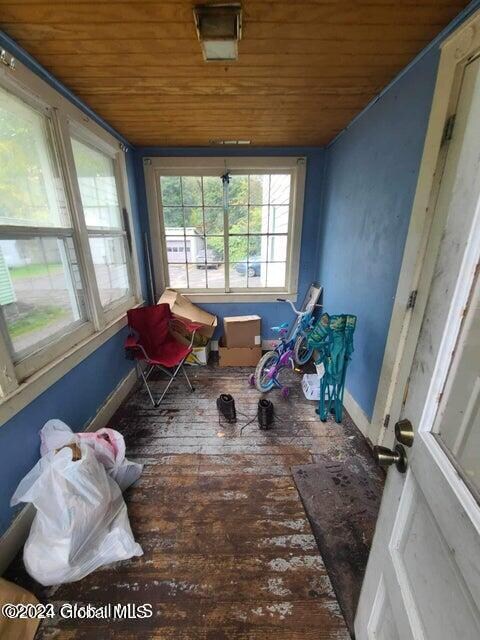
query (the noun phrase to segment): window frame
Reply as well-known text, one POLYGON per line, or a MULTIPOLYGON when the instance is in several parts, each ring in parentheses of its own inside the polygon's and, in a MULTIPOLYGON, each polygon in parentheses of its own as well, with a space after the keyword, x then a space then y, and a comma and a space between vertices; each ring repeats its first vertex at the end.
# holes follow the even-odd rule
MULTIPOLYGON (((124 154, 117 144, 113 145, 93 135, 91 131, 77 122, 69 120, 68 125, 69 132, 66 159, 70 166, 69 170, 75 178, 73 186, 75 200, 82 212, 82 234, 86 234, 86 244, 93 237, 114 237, 123 238, 123 244, 126 256, 127 270, 130 288, 128 294, 108 305, 103 307, 100 299, 93 260, 87 266, 88 277, 94 279, 94 286, 98 295, 94 300, 95 312, 101 326, 103 314, 103 324, 110 322, 122 312, 133 306, 138 298, 138 272, 135 268, 138 263, 135 254, 135 261, 133 260, 134 246, 132 223, 126 198, 127 186, 123 179, 122 164, 124 154), (72 137, 94 150, 103 154, 110 158, 113 162, 116 187, 121 220, 121 228, 88 228, 86 224, 78 181, 76 177, 76 171, 71 141, 72 137), (127 222, 129 229, 125 228, 123 210, 127 210, 127 222)), ((91 257, 91 252, 89 247, 88 252, 91 257)))
MULTIPOLYGON (((160 255, 160 260, 153 261, 155 291, 157 299, 169 284, 167 252, 165 240, 165 229, 160 189, 160 176, 221 176, 227 172, 231 175, 282 174, 291 174, 290 199, 290 214, 287 238, 287 250, 285 287, 232 288, 228 291, 219 288, 213 289, 181 288, 177 290, 198 302, 223 302, 274 301, 280 296, 293 300, 297 297, 306 169, 306 158, 295 156, 281 156, 175 157, 144 157, 144 169, 152 248, 152 255, 160 255)), ((226 272, 229 267, 228 255, 228 230, 224 221, 224 237, 227 247, 224 258, 226 272)), ((247 237, 249 234, 238 234, 247 237)))
POLYGON ((31 107, 46 116, 50 139, 65 197, 66 206, 70 217, 70 227, 1 226, 2 236, 47 237, 67 236, 73 239, 83 290, 85 305, 84 318, 70 325, 65 333, 53 339, 40 349, 29 353, 17 361, 13 360, 9 344, 9 337, 4 335, 5 327, 0 327, 0 359, 2 363, 0 374, 0 424, 49 387, 55 377, 53 370, 56 366, 65 373, 64 360, 70 360, 73 366, 90 353, 88 342, 98 346, 110 337, 113 326, 120 328, 125 324, 125 313, 127 309, 141 303, 141 294, 136 244, 133 229, 125 155, 127 149, 125 145, 86 115, 82 110, 20 62, 16 61, 14 69, 0 64, 0 87, 22 100, 31 107), (125 241, 129 280, 129 294, 105 309, 101 305, 90 251, 70 139, 71 131, 79 129, 92 147, 111 156, 114 162, 116 184, 120 210, 126 209, 128 228, 121 235, 130 236, 130 245, 125 241), (30 383, 35 390, 31 393, 26 390, 30 383))

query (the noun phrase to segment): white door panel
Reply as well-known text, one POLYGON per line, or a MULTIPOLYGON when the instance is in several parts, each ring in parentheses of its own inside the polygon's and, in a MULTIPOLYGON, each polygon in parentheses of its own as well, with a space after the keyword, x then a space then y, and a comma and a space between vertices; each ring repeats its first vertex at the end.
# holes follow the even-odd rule
POLYGON ((449 149, 438 197, 432 233, 440 238, 434 272, 426 275, 428 298, 402 411, 402 417, 411 421, 415 434, 413 447, 407 450, 408 466, 406 473, 401 473, 393 466, 389 469, 381 508, 355 622, 356 640, 411 640, 478 640, 480 633, 480 421, 480 289, 478 264, 480 255, 480 63, 478 58, 466 65, 458 105, 455 133, 449 149))

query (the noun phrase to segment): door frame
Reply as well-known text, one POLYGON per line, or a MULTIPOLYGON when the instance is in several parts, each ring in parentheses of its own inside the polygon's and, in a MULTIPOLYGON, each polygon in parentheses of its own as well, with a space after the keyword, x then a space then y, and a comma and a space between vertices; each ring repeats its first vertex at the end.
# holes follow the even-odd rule
MULTIPOLYGON (((401 417, 411 420, 415 434, 414 446, 407 451, 408 467, 404 476, 393 468, 388 473, 378 521, 357 611, 355 627, 359 639, 373 638, 382 623, 397 627, 398 638, 452 637, 452 630, 442 633, 438 624, 433 635, 422 613, 422 607, 430 610, 430 619, 447 605, 455 588, 469 610, 480 603, 480 586, 478 582, 478 560, 480 556, 480 507, 462 472, 438 434, 446 407, 457 406, 457 415, 450 424, 460 426, 458 414, 466 407, 466 402, 456 403, 449 389, 462 379, 456 378, 459 363, 465 363, 462 342, 469 334, 472 339, 478 334, 470 333, 472 314, 478 314, 480 241, 479 166, 478 150, 479 116, 480 56, 476 56, 465 73, 458 110, 458 128, 449 148, 430 239, 441 238, 433 279, 428 268, 421 286, 428 290, 428 301, 412 366, 411 379, 401 417), (417 523, 417 534, 411 537, 414 519, 417 523), (422 564, 419 560, 428 549, 429 555, 422 564), (406 545, 411 542, 408 562, 406 558, 406 545)), ((458 635, 473 638, 479 627, 477 613, 472 612, 475 626, 457 624, 458 635)))
POLYGON ((425 283, 425 273, 432 273, 440 245, 441 235, 432 232, 432 221, 448 148, 448 144, 465 65, 480 53, 480 9, 449 36, 440 46, 441 53, 435 88, 416 190, 387 339, 372 418, 366 435, 372 444, 391 446, 394 440, 393 426, 399 417, 408 386, 408 378, 426 306, 431 280, 425 283), (423 287, 419 288, 421 277, 423 287))

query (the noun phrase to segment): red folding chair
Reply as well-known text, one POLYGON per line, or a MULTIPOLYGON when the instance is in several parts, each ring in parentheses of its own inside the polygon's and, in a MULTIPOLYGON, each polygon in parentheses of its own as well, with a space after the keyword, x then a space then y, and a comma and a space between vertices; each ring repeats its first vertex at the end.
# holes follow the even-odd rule
POLYGON ((173 317, 168 303, 131 309, 127 312, 128 324, 132 331, 125 341, 126 356, 136 360, 137 371, 143 380, 153 406, 158 407, 162 401, 170 386, 181 368, 192 393, 194 390, 183 365, 187 356, 191 353, 196 330, 202 326, 200 324, 187 322, 173 317), (160 369, 170 377, 169 381, 157 402, 154 398, 147 379, 156 368, 160 369), (182 344, 171 335, 170 329, 175 327, 186 330, 192 334, 189 345, 182 344), (140 361, 144 361, 148 365, 145 369, 141 366, 140 361))

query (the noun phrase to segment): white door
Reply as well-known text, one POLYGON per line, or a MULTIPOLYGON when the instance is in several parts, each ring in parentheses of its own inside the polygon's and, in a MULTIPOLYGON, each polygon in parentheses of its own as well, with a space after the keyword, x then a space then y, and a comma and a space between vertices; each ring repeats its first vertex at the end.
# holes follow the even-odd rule
POLYGON ((394 465, 389 468, 381 508, 355 622, 356 640, 478 640, 480 636, 480 280, 480 61, 479 57, 466 66, 458 104, 454 134, 449 150, 434 217, 441 222, 441 240, 419 338, 402 408, 402 418, 411 421, 414 433, 413 446, 404 448, 408 467, 402 473, 394 465))

